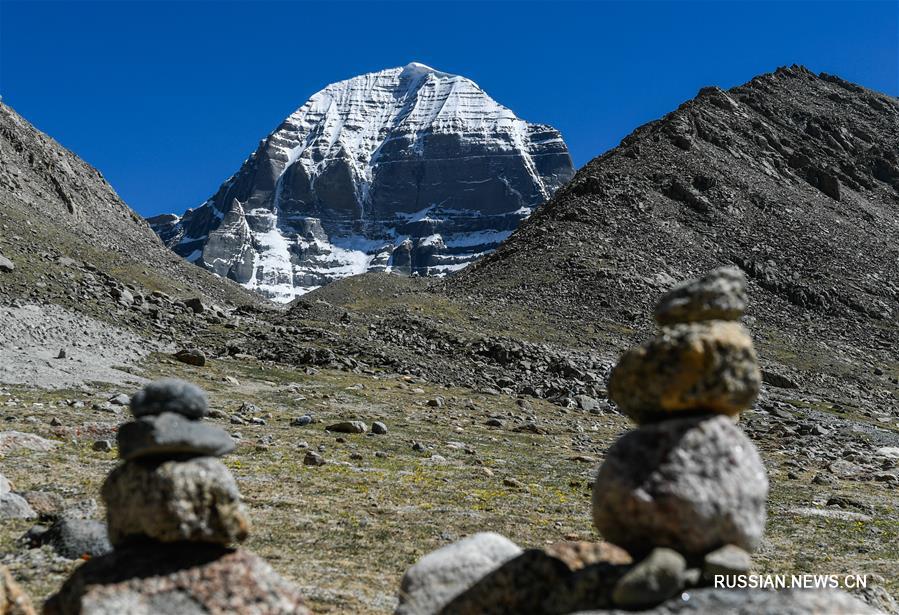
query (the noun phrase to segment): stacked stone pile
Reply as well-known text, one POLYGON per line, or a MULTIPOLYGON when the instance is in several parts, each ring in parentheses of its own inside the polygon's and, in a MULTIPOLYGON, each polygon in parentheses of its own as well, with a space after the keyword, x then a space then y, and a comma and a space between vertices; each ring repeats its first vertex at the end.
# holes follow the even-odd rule
POLYGON ((226 467, 217 458, 234 450, 233 438, 217 427, 202 422, 208 411, 206 396, 199 388, 179 380, 163 380, 149 385, 130 399, 134 420, 121 426, 117 435, 119 455, 124 462, 111 472, 101 490, 106 505, 108 532, 114 552, 83 564, 45 606, 45 613, 149 613, 172 614, 208 612, 308 613, 299 592, 275 573, 265 562, 247 552, 230 547, 248 537, 249 521, 236 484, 226 467))
POLYGON ((750 335, 736 320, 746 307, 745 282, 738 269, 721 269, 672 289, 658 304, 655 317, 662 326, 661 334, 624 354, 610 377, 609 392, 619 408, 640 426, 613 444, 593 486, 593 513, 595 525, 604 537, 635 555, 644 555, 656 547, 669 547, 689 558, 699 557, 728 544, 750 551, 758 545, 764 530, 768 480, 757 450, 731 418, 752 404, 761 386, 761 374, 750 335))
POLYGON ((750 335, 738 321, 746 307, 745 279, 739 269, 723 268, 677 286, 661 298, 654 313, 662 331, 643 345, 626 351, 612 373, 609 385, 610 397, 639 427, 621 437, 611 448, 593 486, 593 523, 606 539, 645 559, 619 581, 613 592, 613 603, 627 607, 649 606, 676 594, 689 582, 688 566, 709 560, 692 582, 708 581, 716 574, 748 573, 750 552, 757 547, 764 533, 768 481, 759 453, 732 419, 753 403, 761 384, 761 374, 750 335))
POLYGON ((600 468, 593 489, 593 522, 608 543, 560 543, 546 549, 523 550, 499 536, 480 534, 427 555, 407 571, 402 584, 397 615, 482 615, 493 613, 563 614, 646 609, 653 613, 698 612, 730 613, 769 612, 872 613, 871 609, 843 592, 774 592, 709 588, 716 574, 731 577, 750 571, 751 553, 759 544, 764 533, 768 480, 758 451, 736 424, 736 416, 753 403, 762 382, 750 334, 737 322, 746 308, 745 280, 740 271, 726 267, 675 287, 660 300, 655 315, 662 331, 646 343, 625 352, 610 376, 610 397, 638 426, 613 444, 600 468))

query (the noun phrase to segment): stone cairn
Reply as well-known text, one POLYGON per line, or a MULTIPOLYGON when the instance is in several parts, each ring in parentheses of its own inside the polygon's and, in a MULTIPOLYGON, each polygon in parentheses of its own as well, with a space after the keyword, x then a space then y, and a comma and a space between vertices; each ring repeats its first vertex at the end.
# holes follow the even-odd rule
POLYGON ((606 542, 564 541, 542 549, 522 549, 501 535, 479 533, 425 555, 403 576, 396 615, 474 615, 520 613, 535 615, 647 609, 647 613, 697 612, 834 613, 870 613, 874 612, 844 592, 736 590, 711 588, 715 574, 733 578, 750 570, 750 552, 757 547, 764 533, 768 479, 758 451, 736 424, 735 417, 752 404, 761 386, 761 375, 750 334, 737 322, 746 307, 745 279, 739 270, 723 268, 677 286, 662 297, 654 313, 662 331, 644 344, 626 351, 611 374, 609 392, 620 409, 639 425, 612 444, 593 484, 593 520, 606 542))
POLYGON ((645 558, 617 583, 612 596, 614 604, 631 608, 651 605, 678 593, 688 580, 687 566, 700 565, 702 570, 692 583, 711 581, 714 575, 748 573, 751 552, 757 547, 764 533, 768 480, 758 450, 735 423, 735 417, 754 402, 761 384, 761 374, 750 335, 738 321, 746 307, 745 279, 739 269, 723 268, 677 286, 661 298, 654 313, 662 331, 647 342, 624 353, 612 373, 609 384, 610 397, 639 427, 623 435, 609 450, 593 487, 593 522, 604 538, 628 551, 634 558, 645 558))
POLYGON ((191 613, 308 613, 298 591, 279 576, 261 559, 246 551, 229 547, 246 539, 249 532, 249 521, 233 476, 217 458, 230 452, 236 447, 232 438, 220 428, 202 422, 208 411, 206 395, 198 387, 180 380, 164 380, 152 383, 132 397, 130 405, 135 420, 121 425, 116 436, 121 464, 112 471, 103 485, 102 496, 106 504, 108 532, 114 552, 91 560, 79 568, 44 606, 45 614, 89 613, 93 614, 132 613, 174 614, 191 613))

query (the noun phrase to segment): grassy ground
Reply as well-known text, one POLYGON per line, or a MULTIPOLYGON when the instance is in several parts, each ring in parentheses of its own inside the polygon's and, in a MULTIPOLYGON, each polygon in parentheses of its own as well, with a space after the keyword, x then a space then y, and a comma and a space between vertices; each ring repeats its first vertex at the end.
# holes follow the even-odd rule
MULTIPOLYGON (((493 529, 523 546, 536 547, 567 538, 598 540, 590 520, 590 475, 611 441, 629 426, 621 416, 596 416, 530 399, 531 409, 521 408, 512 397, 486 395, 395 377, 324 370, 311 374, 248 361, 212 361, 204 368, 190 367, 156 355, 143 366, 147 377, 175 376, 194 381, 209 391, 212 406, 232 415, 245 400, 257 405, 266 425, 233 425, 227 420, 215 420, 231 433, 241 433, 241 445, 224 460, 237 479, 255 525, 246 546, 269 560, 278 571, 301 586, 316 613, 383 613, 392 611, 402 572, 427 551, 474 532, 493 529), (341 435, 324 432, 324 425, 343 419, 382 420, 390 430, 388 435, 341 435), (514 432, 515 418, 535 418, 546 434, 514 432), (302 465, 306 448, 319 451, 329 462, 320 468, 302 465), (320 421, 304 427, 291 427, 291 418, 308 413, 320 421), (483 424, 489 416, 503 417, 504 428, 489 427, 483 424), (426 404, 439 394, 447 402, 440 409, 426 404), (423 443, 425 451, 412 450, 413 442, 423 443)), ((875 573, 884 576, 890 593, 899 594, 897 583, 899 521, 892 492, 882 484, 841 481, 825 489, 863 502, 872 521, 863 522, 795 513, 803 507, 815 507, 822 490, 809 484, 812 475, 787 480, 783 455, 760 442, 772 481, 767 539, 755 560, 759 573, 875 573)), ((54 404, 64 399, 96 400, 116 391, 102 388, 94 397, 73 391, 7 390, 4 420, 2 429, 28 431, 61 441, 52 453, 14 451, 2 460, 2 471, 18 490, 37 489, 58 493, 69 502, 98 497, 103 478, 116 464, 115 454, 92 451, 93 440, 108 435, 122 417, 97 410, 54 404), (48 421, 56 417, 63 427, 52 428, 48 421)), ((32 564, 18 556, 8 559, 15 574, 37 600, 45 598, 77 563, 32 564)), ((11 521, 0 528, 0 553, 23 554, 17 539, 32 525, 28 521, 11 521)))

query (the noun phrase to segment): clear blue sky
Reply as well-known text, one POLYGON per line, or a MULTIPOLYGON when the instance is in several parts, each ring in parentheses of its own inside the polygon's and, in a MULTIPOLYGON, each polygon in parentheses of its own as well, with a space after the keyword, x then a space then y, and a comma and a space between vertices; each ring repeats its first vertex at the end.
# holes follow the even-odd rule
POLYGON ((707 85, 734 86, 781 65, 800 63, 893 95, 899 94, 899 2, 875 2, 585 2, 319 2, 134 2, 61 2, 0 0, 0 93, 20 114, 101 170, 128 203, 143 215, 182 210, 203 202, 281 120, 327 83, 414 60, 468 77, 527 121, 550 123, 562 131, 578 167, 614 145, 636 127, 669 111, 707 85))

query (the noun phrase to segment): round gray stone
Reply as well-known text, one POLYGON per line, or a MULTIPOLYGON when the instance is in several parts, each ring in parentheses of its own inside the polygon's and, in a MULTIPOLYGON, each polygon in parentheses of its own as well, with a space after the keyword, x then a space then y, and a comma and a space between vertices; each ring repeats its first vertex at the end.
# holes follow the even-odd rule
POLYGON ((438 612, 454 598, 472 586, 480 579, 506 562, 520 555, 523 550, 506 538, 491 531, 476 534, 436 550, 424 556, 406 572, 402 579, 399 603, 394 615, 425 615, 438 612))
POLYGON ((308 425, 313 422, 313 417, 307 414, 296 417, 291 421, 290 425, 300 427, 308 425))
POLYGON ((57 521, 41 538, 42 542, 49 543, 59 555, 68 559, 78 559, 85 556, 94 557, 100 556, 110 552, 112 548, 108 538, 106 524, 95 520, 64 516, 57 521))
POLYGON ((164 379, 149 384, 143 389, 137 392, 130 400, 131 411, 135 417, 160 414, 164 412, 173 412, 191 419, 200 419, 208 413, 208 404, 206 396, 202 389, 190 383, 177 379, 164 379))
POLYGON ((655 547, 670 547, 687 556, 701 556, 726 544, 733 544, 751 552, 758 545, 764 532, 768 481, 761 459, 754 445, 728 417, 716 415, 670 420, 646 425, 625 434, 611 447, 599 471, 593 490, 593 517, 595 525, 605 539, 626 549, 633 555, 646 554, 655 547))
POLYGON ((111 544, 118 546, 136 538, 147 537, 163 542, 190 541, 227 544, 243 541, 249 533, 249 521, 234 479, 222 463, 212 457, 201 457, 184 461, 170 461, 159 463, 138 460, 126 462, 112 471, 103 485, 102 494, 107 506, 107 522, 111 544))
POLYGON ((235 443, 232 437, 220 428, 197 421, 190 420, 179 414, 166 412, 161 414, 143 416, 136 420, 122 425, 119 429, 117 435, 119 454, 122 459, 129 460, 151 456, 166 457, 190 455, 195 456, 222 456, 234 450, 235 443))
POLYGON ((37 516, 34 510, 23 497, 15 493, 8 492, 0 495, 0 519, 31 519, 37 516))
POLYGON ((655 548, 648 557, 638 563, 620 579, 613 590, 612 599, 616 605, 629 608, 644 608, 658 604, 673 596, 685 585, 686 561, 682 555, 672 549, 664 548, 655 548))

